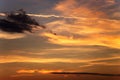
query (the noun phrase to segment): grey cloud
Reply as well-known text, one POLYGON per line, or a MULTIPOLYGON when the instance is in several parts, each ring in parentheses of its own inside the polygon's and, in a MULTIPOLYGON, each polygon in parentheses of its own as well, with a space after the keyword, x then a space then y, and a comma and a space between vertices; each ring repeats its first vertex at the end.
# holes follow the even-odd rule
POLYGON ((24 31, 32 32, 33 28, 42 27, 43 29, 43 26, 40 26, 34 19, 30 19, 32 18, 25 14, 27 13, 25 11, 21 9, 20 11, 19 9, 19 11, 6 14, 6 19, 0 19, 0 29, 3 31, 11 33, 24 33, 24 31))

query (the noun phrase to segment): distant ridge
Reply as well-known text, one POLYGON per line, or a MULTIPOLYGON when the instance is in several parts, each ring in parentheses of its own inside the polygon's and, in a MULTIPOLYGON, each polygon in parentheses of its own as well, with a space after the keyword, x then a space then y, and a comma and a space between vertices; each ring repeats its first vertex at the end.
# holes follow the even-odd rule
POLYGON ((51 74, 70 74, 83 75, 92 75, 105 76, 120 76, 120 74, 111 74, 99 73, 94 73, 82 72, 51 72, 51 74))

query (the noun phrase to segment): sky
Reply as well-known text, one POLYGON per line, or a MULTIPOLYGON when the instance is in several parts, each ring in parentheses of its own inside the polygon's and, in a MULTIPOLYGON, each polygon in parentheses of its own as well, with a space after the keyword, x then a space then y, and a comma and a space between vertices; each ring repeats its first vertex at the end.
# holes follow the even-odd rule
POLYGON ((120 77, 108 77, 90 76, 86 77, 84 75, 80 77, 75 75, 57 75, 45 74, 51 72, 86 72, 97 73, 116 74, 120 74, 120 26, 119 28, 120 22, 120 0, 0 0, 0 14, 2 18, 2 13, 7 12, 16 11, 14 10, 24 9, 27 13, 30 16, 34 19, 41 25, 47 26, 45 29, 35 29, 33 33, 28 32, 20 33, 11 33, 4 31, 0 30, 0 79, 9 80, 7 79, 16 80, 35 80, 35 79, 39 80, 43 79, 44 80, 66 80, 70 79, 81 80, 108 80, 119 80, 120 77))

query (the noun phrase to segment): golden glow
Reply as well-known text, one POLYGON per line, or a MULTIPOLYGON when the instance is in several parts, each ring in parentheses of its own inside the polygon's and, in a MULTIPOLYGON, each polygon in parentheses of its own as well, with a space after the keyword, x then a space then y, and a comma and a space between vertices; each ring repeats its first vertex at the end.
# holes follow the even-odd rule
MULTIPOLYGON (((120 16, 119 7, 116 7, 119 5, 119 1, 111 0, 57 0, 51 4, 49 4, 48 0, 33 0, 33 5, 30 1, 31 6, 32 5, 34 6, 30 8, 35 8, 34 3, 39 2, 40 1, 47 5, 40 5, 46 8, 44 9, 41 8, 44 14, 38 13, 39 9, 34 10, 29 12, 32 12, 28 14, 26 14, 34 18, 35 18, 40 25, 44 25, 46 27, 44 28, 40 27, 36 28, 37 26, 33 28, 32 29, 32 33, 28 32, 24 32, 23 34, 19 33, 8 33, 1 30, 0 33, 0 38, 2 42, 0 42, 0 66, 1 70, 0 71, 4 72, 4 74, 1 73, 1 77, 0 79, 5 80, 1 78, 6 78, 7 80, 6 76, 11 76, 7 78, 11 78, 11 80, 18 79, 34 80, 35 79, 43 80, 54 79, 58 80, 63 78, 66 79, 72 78, 72 77, 77 79, 77 76, 71 75, 70 76, 66 75, 61 76, 52 74, 50 73, 55 72, 84 72, 113 73, 111 74, 116 73, 114 74, 120 73, 120 37, 120 16), (37 13, 35 14, 30 14, 32 13, 37 13), (44 6, 48 5, 47 4, 49 5, 46 7, 44 6), (23 39, 18 39, 18 38, 22 38, 23 39), (50 9, 50 11, 46 11, 49 10, 50 9), (11 40, 14 39, 16 40, 11 40)), ((0 18, 4 18, 5 14, 1 13, 0 14, 0 18)), ((21 2, 23 3, 25 1, 24 0, 21 2)), ((25 3, 28 1, 30 0, 26 0, 25 3)), ((28 7, 29 6, 29 2, 27 6, 28 7)), ((17 1, 14 3, 18 3, 17 1)), ((34 26, 36 25, 32 25, 30 26, 34 26)))
MULTIPOLYGON (((115 20, 109 19, 107 15, 103 12, 99 11, 96 11, 92 10, 85 6, 77 6, 77 4, 76 0, 66 0, 59 3, 58 3, 54 9, 60 12, 61 12, 62 15, 69 16, 75 18, 76 16, 76 20, 72 23, 70 24, 66 22, 68 21, 62 20, 58 21, 54 21, 47 24, 49 26, 53 26, 53 27, 48 27, 57 34, 55 35, 51 33, 45 32, 43 34, 39 34, 46 37, 47 37, 49 42, 53 44, 55 44, 67 46, 73 46, 90 45, 98 45, 112 47, 116 48, 120 48, 120 37, 119 33, 120 27, 119 28, 120 22, 120 20, 115 20), (55 25, 57 27, 54 27, 55 25), (67 32, 67 36, 66 34, 67 32)), ((114 0, 106 0, 106 2, 114 3, 114 0)))
POLYGON ((53 43, 56 44, 64 45, 68 46, 66 45, 71 46, 77 46, 86 44, 91 45, 92 45, 94 44, 92 43, 97 44, 96 42, 90 43, 88 43, 92 40, 88 40, 82 39, 84 40, 77 38, 79 39, 73 39, 75 38, 71 36, 71 37, 64 36, 51 34, 52 33, 45 33, 42 35, 48 37, 48 40, 53 43))
POLYGON ((68 58, 70 59, 62 58, 55 58, 57 59, 51 58, 47 59, 45 58, 41 59, 37 58, 33 58, 18 56, 10 56, 6 58, 5 57, 7 56, 0 57, 0 63, 4 63, 15 62, 29 62, 42 63, 49 63, 60 62, 73 63, 83 63, 84 62, 85 63, 93 61, 107 60, 112 59, 120 59, 120 56, 118 55, 113 55, 113 57, 101 58, 94 58, 89 60, 89 58, 87 59, 82 59, 68 58))
POLYGON ((47 70, 44 69, 37 71, 42 74, 48 74, 52 72, 62 72, 62 70, 47 70))
POLYGON ((28 73, 32 74, 37 73, 44 74, 48 74, 52 72, 62 72, 62 70, 49 70, 43 69, 39 70, 35 69, 37 70, 32 69, 34 70, 28 69, 30 70, 26 69, 22 69, 17 71, 16 72, 16 73, 21 74, 26 74, 24 73, 30 74, 28 73))
POLYGON ((44 63, 57 62, 63 62, 74 63, 83 62, 87 62, 84 60, 72 59, 60 58, 46 58, 48 59, 44 58, 39 59, 41 58, 33 58, 21 56, 0 56, 0 63, 4 63, 15 62, 31 62, 44 63), (76 62, 73 61, 75 60, 76 62))
POLYGON ((49 33, 45 33, 41 35, 44 36, 48 37, 49 42, 56 44, 69 46, 73 46, 88 45, 94 45, 98 44, 96 45, 108 46, 118 48, 120 48, 120 45, 119 40, 120 42, 120 37, 118 36, 112 36, 104 35, 96 34, 92 34, 87 38, 82 38, 84 39, 80 38, 75 39, 74 36, 68 37, 66 36, 56 35, 49 33))
POLYGON ((24 70, 18 70, 17 73, 33 73, 37 70, 28 70, 22 69, 24 70))

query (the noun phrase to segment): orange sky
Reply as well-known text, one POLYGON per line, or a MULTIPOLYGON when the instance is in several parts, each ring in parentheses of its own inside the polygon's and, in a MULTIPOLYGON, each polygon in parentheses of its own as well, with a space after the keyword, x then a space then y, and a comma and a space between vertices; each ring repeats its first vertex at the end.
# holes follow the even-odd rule
MULTIPOLYGON (((107 73, 120 74, 120 26, 119 28, 120 22, 120 1, 118 0, 50 0, 42 0, 38 1, 30 0, 23 1, 17 0, 12 0, 11 2, 8 0, 1 0, 0 3, 1 4, 7 5, 4 10, 2 8, 5 6, 1 5, 0 6, 0 18, 4 18, 3 12, 8 11, 16 10, 20 8, 24 8, 32 18, 36 19, 39 23, 46 26, 48 28, 44 29, 34 29, 33 33, 27 33, 29 32, 21 33, 10 33, 2 31, 0 31, 0 68, 3 70, 0 70, 0 78, 3 78, 5 80, 5 76, 12 78, 17 78, 14 80, 19 80, 18 77, 33 76, 40 76, 40 73, 58 72, 63 71, 89 72, 107 73)), ((105 79, 107 80, 110 78, 104 78, 104 76, 101 80, 105 79)), ((113 78, 113 80, 119 80, 119 78, 113 78)), ((98 77, 93 79, 94 80, 98 80, 98 77)), ((58 75, 57 78, 59 78, 58 75)), ((45 78, 45 73, 44 76, 45 78)), ((65 80, 67 79, 62 79, 65 80)))

